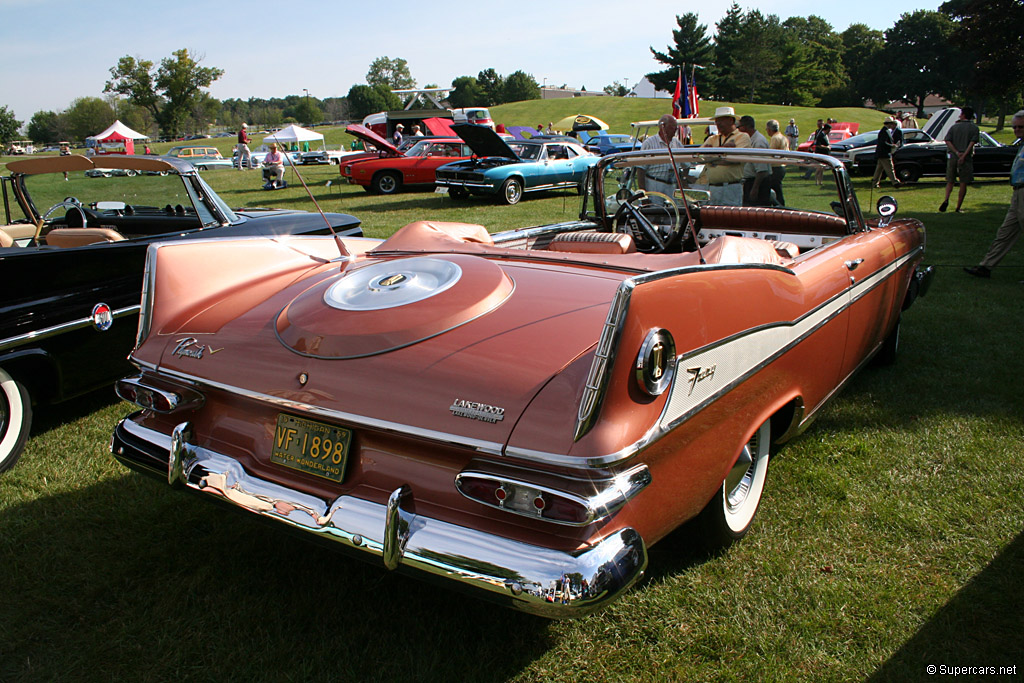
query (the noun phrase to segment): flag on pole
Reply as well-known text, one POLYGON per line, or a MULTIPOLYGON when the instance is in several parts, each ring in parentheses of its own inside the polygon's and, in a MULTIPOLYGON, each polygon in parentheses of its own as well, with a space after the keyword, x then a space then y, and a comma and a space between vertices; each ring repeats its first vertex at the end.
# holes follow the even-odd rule
POLYGON ((695 117, 699 117, 698 104, 698 97, 695 74, 695 68, 691 74, 689 86, 687 90, 687 107, 690 113, 689 116, 695 117))
POLYGON ((682 118, 692 118, 694 115, 691 105, 690 92, 690 87, 688 84, 685 76, 683 76, 682 93, 682 101, 681 106, 682 118))
POLYGON ((681 69, 678 72, 676 85, 672 103, 672 114, 677 118, 679 118, 681 114, 683 106, 682 95, 683 97, 682 89, 683 77, 682 79, 681 69))

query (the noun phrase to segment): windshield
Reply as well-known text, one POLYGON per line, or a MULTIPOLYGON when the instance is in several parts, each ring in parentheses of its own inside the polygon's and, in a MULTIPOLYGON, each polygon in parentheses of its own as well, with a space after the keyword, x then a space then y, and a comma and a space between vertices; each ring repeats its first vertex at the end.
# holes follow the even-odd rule
MULTIPOLYGON (((636 203, 641 196, 655 222, 685 220, 687 211, 694 215, 746 205, 763 207, 777 217, 778 229, 784 232, 802 224, 825 226, 831 236, 859 229, 864 220, 845 170, 828 162, 820 162, 798 154, 773 154, 767 150, 709 150, 702 152, 689 148, 674 153, 674 162, 663 150, 649 153, 633 153, 599 164, 596 170, 598 183, 588 188, 594 196, 588 197, 585 211, 589 218, 612 223, 621 220, 623 204, 636 203)), ((812 245, 809 237, 806 245, 800 240, 792 239, 803 246, 821 246, 822 240, 812 245)), ((742 221, 731 229, 741 232, 746 229, 742 221)), ((755 236, 765 238, 762 230, 755 236)))
POLYGON ((153 172, 139 172, 120 169, 94 169, 86 172, 77 171, 68 172, 66 180, 63 173, 23 176, 21 180, 32 206, 38 215, 43 215, 53 208, 46 225, 57 227, 67 224, 68 208, 54 208, 66 200, 81 204, 87 211, 87 226, 96 223, 96 227, 116 223, 121 233, 128 238, 165 231, 159 226, 166 224, 171 229, 190 229, 219 224, 218 211, 231 223, 239 219, 198 175, 181 176, 171 170, 164 175, 153 172), (153 222, 154 216, 162 219, 175 218, 172 226, 165 220, 153 222))
POLYGON ((530 161, 539 159, 543 149, 543 145, 514 141, 509 143, 509 146, 512 150, 521 160, 530 161))

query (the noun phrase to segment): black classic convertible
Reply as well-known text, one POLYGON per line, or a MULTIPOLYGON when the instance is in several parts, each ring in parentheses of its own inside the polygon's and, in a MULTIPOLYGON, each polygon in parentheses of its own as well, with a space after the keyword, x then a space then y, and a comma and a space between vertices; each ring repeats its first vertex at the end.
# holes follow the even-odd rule
POLYGON ((359 220, 347 214, 316 214, 292 210, 230 209, 188 162, 169 158, 75 155, 21 160, 6 164, 10 175, 0 178, 4 206, 0 222, 0 271, 4 285, 0 308, 0 473, 15 465, 29 434, 33 407, 60 402, 113 382, 132 370, 125 358, 134 345, 146 252, 152 242, 180 239, 329 233, 328 224, 340 235, 362 235, 359 220))

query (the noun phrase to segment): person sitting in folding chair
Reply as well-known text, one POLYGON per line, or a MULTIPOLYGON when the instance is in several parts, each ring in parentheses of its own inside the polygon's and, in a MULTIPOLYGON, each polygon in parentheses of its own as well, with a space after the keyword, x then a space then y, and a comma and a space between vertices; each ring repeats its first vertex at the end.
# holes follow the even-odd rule
POLYGON ((270 144, 270 150, 266 155, 264 159, 263 177, 265 181, 264 189, 277 189, 285 187, 286 183, 284 179, 284 155, 279 150, 276 141, 270 144))

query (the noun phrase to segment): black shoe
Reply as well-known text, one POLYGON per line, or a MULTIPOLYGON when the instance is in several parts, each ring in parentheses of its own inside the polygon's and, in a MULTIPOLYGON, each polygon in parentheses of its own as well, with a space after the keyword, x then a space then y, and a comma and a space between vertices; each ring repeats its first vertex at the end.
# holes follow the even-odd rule
POLYGON ((938 208, 939 212, 944 212, 947 210, 948 206, 948 201, 943 201, 938 208))
POLYGON ((991 271, 989 268, 982 266, 975 266, 971 267, 965 267, 964 270, 967 273, 973 276, 986 279, 991 277, 991 271))

